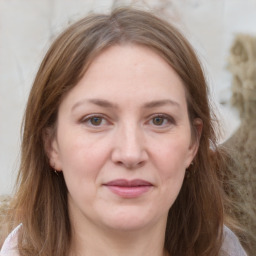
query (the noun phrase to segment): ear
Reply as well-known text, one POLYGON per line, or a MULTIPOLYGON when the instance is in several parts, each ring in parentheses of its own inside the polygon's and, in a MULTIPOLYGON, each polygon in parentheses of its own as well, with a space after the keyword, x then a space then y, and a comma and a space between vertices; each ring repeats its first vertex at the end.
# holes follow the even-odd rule
POLYGON ((196 118, 193 120, 192 129, 192 135, 191 142, 189 148, 189 155, 186 167, 187 169, 193 161, 193 160, 197 153, 199 146, 201 136, 203 127, 203 122, 200 118, 196 118))
POLYGON ((44 148, 49 160, 49 164, 53 169, 57 171, 61 171, 62 169, 62 165, 60 159, 60 155, 59 148, 56 135, 55 129, 52 127, 44 130, 43 136, 44 148))

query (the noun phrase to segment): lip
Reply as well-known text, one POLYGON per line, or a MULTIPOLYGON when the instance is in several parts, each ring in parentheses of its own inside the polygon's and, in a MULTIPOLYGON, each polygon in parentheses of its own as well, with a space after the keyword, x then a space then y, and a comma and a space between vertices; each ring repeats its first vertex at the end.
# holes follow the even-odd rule
POLYGON ((118 179, 102 184, 106 187, 112 192, 117 195, 123 198, 134 198, 139 197, 150 190, 153 186, 153 184, 147 181, 139 179, 130 180, 122 179, 118 179))

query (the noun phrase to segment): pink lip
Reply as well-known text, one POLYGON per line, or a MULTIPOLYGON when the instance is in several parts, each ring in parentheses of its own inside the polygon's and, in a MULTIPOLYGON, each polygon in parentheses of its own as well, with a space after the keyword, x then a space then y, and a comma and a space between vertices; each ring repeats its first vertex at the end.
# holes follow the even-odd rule
POLYGON ((119 180, 114 180, 109 182, 103 185, 106 186, 112 192, 116 194, 121 197, 126 198, 135 198, 140 196, 150 190, 153 186, 151 183, 144 180, 137 179, 133 180, 117 179, 119 180))

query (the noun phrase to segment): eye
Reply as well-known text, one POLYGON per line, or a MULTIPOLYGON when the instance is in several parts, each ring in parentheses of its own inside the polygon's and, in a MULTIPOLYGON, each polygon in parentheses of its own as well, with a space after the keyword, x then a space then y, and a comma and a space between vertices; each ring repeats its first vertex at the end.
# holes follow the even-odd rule
POLYGON ((170 116, 165 114, 158 114, 154 115, 149 121, 149 124, 155 126, 153 127, 158 127, 163 128, 168 127, 174 124, 175 124, 175 123, 174 119, 170 116))
POLYGON ((107 119, 100 115, 91 115, 84 117, 81 122, 88 126, 89 127, 102 127, 108 125, 108 123, 107 119))
POLYGON ((94 116, 96 117, 92 117, 88 120, 90 123, 91 124, 94 126, 98 126, 101 125, 101 124, 103 120, 103 118, 101 117, 94 116))
POLYGON ((166 121, 164 117, 158 116, 156 118, 155 116, 152 120, 153 124, 158 126, 163 124, 164 122, 165 121, 166 121))

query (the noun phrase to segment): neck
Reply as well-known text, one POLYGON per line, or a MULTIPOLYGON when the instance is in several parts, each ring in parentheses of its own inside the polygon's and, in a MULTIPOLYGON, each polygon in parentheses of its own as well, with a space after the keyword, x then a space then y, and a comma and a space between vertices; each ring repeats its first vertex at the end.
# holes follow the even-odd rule
POLYGON ((115 230, 105 229, 101 227, 93 226, 93 223, 88 223, 84 226, 79 223, 79 225, 73 226, 73 233, 71 243, 71 247, 70 256, 79 256, 83 255, 94 256, 108 255, 115 256, 119 255, 126 256, 131 256, 129 255, 138 256, 144 255, 151 256, 168 256, 164 249, 165 229, 166 223, 159 223, 151 227, 147 227, 139 230, 127 231, 121 231, 115 230), (84 228, 86 225, 86 229, 84 228))

